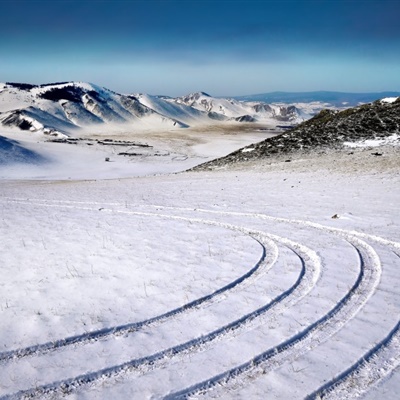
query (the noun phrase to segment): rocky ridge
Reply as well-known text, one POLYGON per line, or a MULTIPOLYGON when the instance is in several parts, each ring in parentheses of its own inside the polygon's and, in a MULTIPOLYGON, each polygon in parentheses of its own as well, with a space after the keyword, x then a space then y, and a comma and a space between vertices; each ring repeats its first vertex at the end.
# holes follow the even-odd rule
POLYGON ((357 107, 347 109, 343 111, 323 110, 313 118, 282 134, 265 140, 259 143, 244 147, 224 157, 197 166, 193 170, 206 170, 224 168, 234 164, 265 159, 269 157, 301 152, 309 152, 316 149, 330 149, 343 147, 345 144, 350 145, 360 143, 371 140, 375 140, 393 137, 396 143, 400 143, 400 97, 389 101, 380 100, 357 107))

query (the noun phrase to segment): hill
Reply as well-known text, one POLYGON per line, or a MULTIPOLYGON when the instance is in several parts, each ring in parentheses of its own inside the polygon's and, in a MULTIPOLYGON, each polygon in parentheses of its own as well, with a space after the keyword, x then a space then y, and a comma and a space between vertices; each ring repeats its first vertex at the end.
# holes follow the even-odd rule
POLYGON ((398 142, 400 138, 400 98, 391 98, 377 101, 357 107, 341 111, 329 110, 324 110, 311 119, 280 135, 265 140, 259 143, 242 148, 222 158, 208 162, 197 167, 194 169, 213 169, 236 163, 266 158, 274 155, 285 154, 300 151, 308 151, 318 148, 329 148, 340 147, 345 144, 354 145, 370 140, 376 140, 390 138, 394 141, 398 142))

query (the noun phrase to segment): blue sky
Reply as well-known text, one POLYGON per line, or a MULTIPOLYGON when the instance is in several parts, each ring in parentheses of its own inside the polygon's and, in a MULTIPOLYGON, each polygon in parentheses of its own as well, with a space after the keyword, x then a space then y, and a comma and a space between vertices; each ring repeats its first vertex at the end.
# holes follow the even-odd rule
POLYGON ((119 92, 144 92, 154 94, 180 95, 201 90, 217 96, 254 94, 272 91, 301 91, 326 90, 359 92, 393 90, 400 91, 400 0, 325 0, 235 1, 209 0, 85 1, 36 1, 0 0, 0 81, 40 83, 75 80, 92 82, 119 92))

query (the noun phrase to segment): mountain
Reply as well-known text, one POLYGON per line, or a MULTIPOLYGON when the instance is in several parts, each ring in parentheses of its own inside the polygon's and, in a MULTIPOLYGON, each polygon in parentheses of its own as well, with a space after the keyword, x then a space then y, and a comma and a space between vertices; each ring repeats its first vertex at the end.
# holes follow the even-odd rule
POLYGON ((210 124, 229 122, 257 122, 275 125, 282 122, 292 125, 310 118, 312 113, 304 111, 292 105, 271 105, 261 102, 247 102, 230 99, 222 99, 214 98, 202 92, 176 98, 143 94, 123 95, 93 84, 78 82, 63 82, 54 84, 35 85, 20 83, 0 83, 0 125, 7 127, 16 127, 23 130, 54 135, 68 135, 78 130, 102 124, 122 125, 127 124, 136 128, 164 129, 169 128, 184 128, 200 124, 210 124))
POLYGON ((308 151, 317 148, 327 148, 342 147, 346 141, 349 146, 371 140, 379 140, 390 139, 396 142, 400 142, 400 97, 378 100, 371 103, 341 111, 333 110, 324 110, 311 119, 302 123, 281 135, 270 138, 256 144, 242 148, 222 158, 205 163, 195 168, 199 170, 217 168, 240 162, 244 162, 261 159, 280 154, 288 154, 295 151, 308 151))
POLYGON ((18 127, 23 130, 38 131, 51 134, 56 132, 69 133, 80 128, 98 124, 123 124, 130 123, 135 125, 162 126, 185 126, 184 124, 160 114, 141 103, 136 97, 129 95, 122 95, 92 84, 76 82, 66 82, 39 86, 26 84, 12 83, 0 84, 0 121, 2 125, 10 127, 18 127))
POLYGON ((146 94, 138 94, 134 96, 144 105, 164 116, 179 121, 187 126, 194 125, 198 123, 203 123, 206 121, 210 123, 216 120, 221 121, 225 121, 229 120, 225 116, 204 110, 200 110, 180 102, 175 101, 175 99, 162 96, 154 96, 146 94))
POLYGON ((263 121, 267 122, 272 121, 288 122, 295 124, 310 118, 310 114, 306 113, 292 105, 291 106, 283 105, 267 104, 260 101, 241 101, 234 99, 215 98, 203 92, 199 92, 169 100, 179 104, 184 104, 193 108, 210 113, 213 113, 238 120, 239 121, 245 119, 251 122, 258 121, 263 121))
POLYGON ((315 91, 313 92, 274 92, 242 96, 235 96, 234 99, 241 101, 259 101, 269 103, 305 103, 318 102, 325 103, 325 107, 344 107, 342 106, 351 107, 365 103, 369 103, 382 98, 393 97, 400 97, 400 92, 382 92, 360 93, 350 93, 326 91, 315 91))

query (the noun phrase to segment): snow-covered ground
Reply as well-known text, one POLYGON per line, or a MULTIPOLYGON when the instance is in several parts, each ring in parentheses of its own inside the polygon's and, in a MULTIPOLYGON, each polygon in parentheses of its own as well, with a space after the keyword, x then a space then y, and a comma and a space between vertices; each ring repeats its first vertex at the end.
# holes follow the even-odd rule
MULTIPOLYGON (((307 154, 256 162, 229 170, 148 176, 149 172, 157 174, 185 168, 199 161, 191 157, 188 150, 208 157, 222 150, 224 141, 239 137, 215 134, 215 148, 211 139, 185 145, 186 163, 159 156, 143 157, 141 170, 131 162, 104 162, 104 150, 94 149, 90 159, 84 145, 20 142, 20 146, 50 157, 48 146, 60 146, 52 156, 60 161, 39 162, 31 169, 11 164, 0 166, 1 253, 0 330, 1 353, 0 398, 20 398, 26 396, 40 398, 95 399, 118 398, 149 399, 167 398, 282 399, 324 396, 335 399, 365 397, 369 399, 396 398, 400 389, 400 292, 400 212, 399 147, 370 148, 357 148, 317 155, 307 154)), ((153 136, 151 145, 165 147, 165 139, 153 136)))
POLYGON ((239 148, 276 135, 279 129, 251 124, 232 123, 223 125, 201 126, 186 129, 154 130, 127 130, 126 126, 113 127, 113 130, 99 127, 80 132, 78 141, 75 137, 71 143, 61 143, 54 141, 60 139, 40 133, 12 130, 0 130, 0 179, 105 179, 149 175, 182 171, 204 162, 226 155, 239 148), (10 152, 10 144, 14 144, 13 152, 10 152), (118 155, 123 152, 127 155, 118 155))

